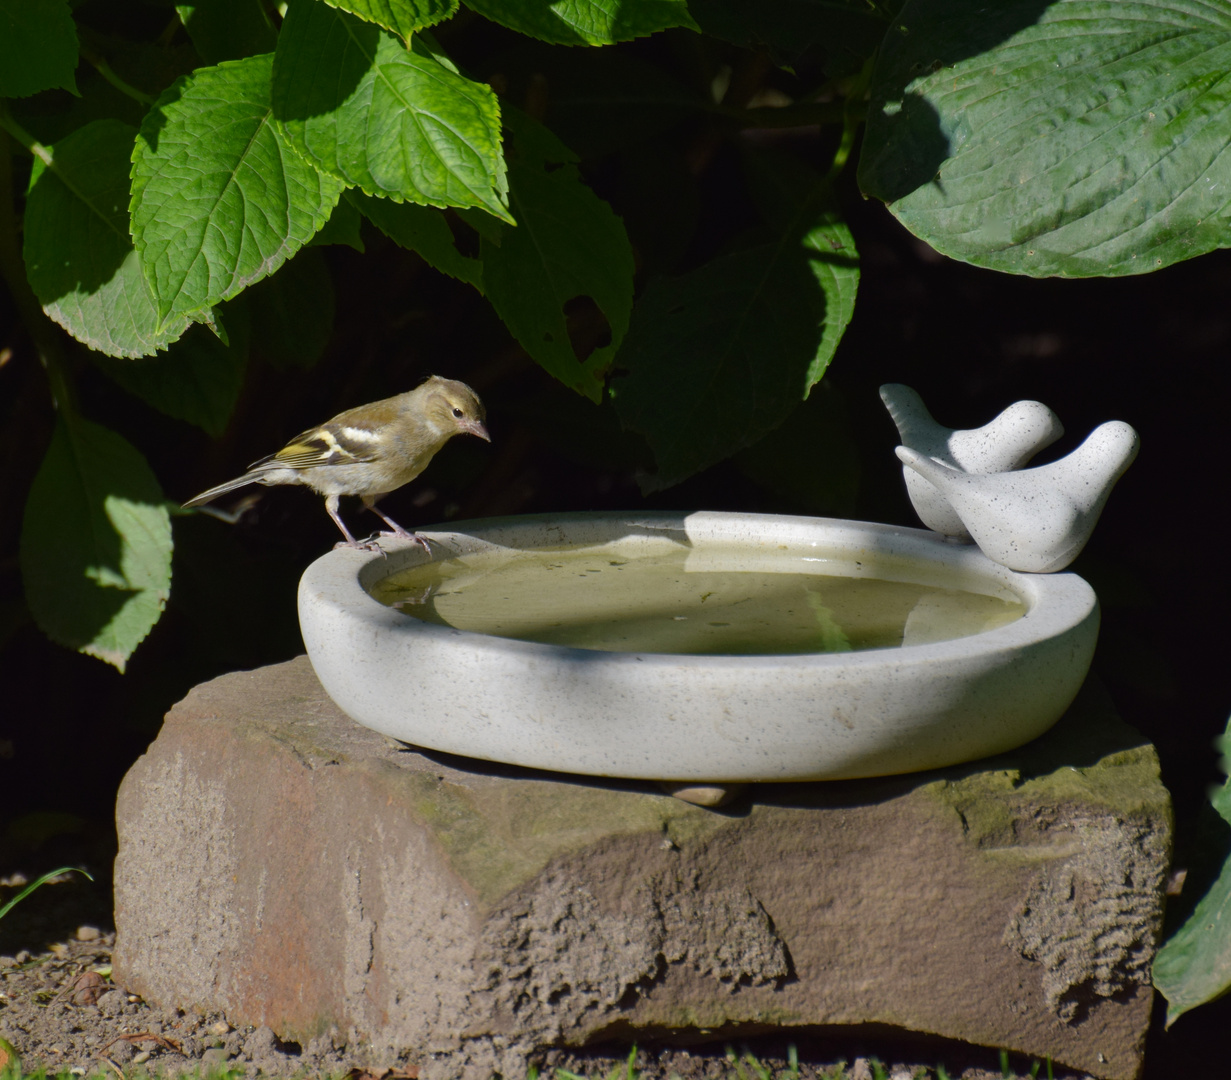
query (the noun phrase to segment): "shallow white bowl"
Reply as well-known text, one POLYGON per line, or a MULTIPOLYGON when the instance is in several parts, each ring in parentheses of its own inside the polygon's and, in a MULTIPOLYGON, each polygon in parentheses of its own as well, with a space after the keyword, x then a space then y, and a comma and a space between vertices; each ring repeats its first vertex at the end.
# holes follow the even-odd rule
POLYGON ((419 544, 386 543, 387 555, 348 549, 333 550, 306 569, 299 590, 300 623, 308 655, 325 690, 348 715, 365 726, 419 747, 530 767, 604 776, 712 783, 853 778, 925 770, 1006 751, 1039 736, 1061 716, 1077 692, 1091 663, 1100 617, 1091 586, 1075 574, 1029 575, 1006 570, 971 546, 955 544, 925 530, 830 519, 702 512, 549 516, 478 520, 425 531, 436 559, 491 550, 643 542, 649 550, 664 543, 747 545, 750 552, 813 546, 859 564, 853 573, 1020 599, 1026 615, 994 630, 936 643, 844 653, 767 656, 709 656, 601 652, 501 638, 423 622, 379 603, 365 590, 387 575, 430 559, 419 544))

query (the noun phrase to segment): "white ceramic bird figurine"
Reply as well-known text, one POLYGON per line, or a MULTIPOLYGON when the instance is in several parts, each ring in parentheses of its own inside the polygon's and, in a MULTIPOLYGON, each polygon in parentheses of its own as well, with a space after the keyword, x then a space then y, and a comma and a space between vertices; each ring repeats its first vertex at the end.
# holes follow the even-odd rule
MULTIPOLYGON (((1061 437, 1064 429, 1055 413, 1039 401, 1020 401, 1008 407, 989 423, 977 429, 957 430, 944 427, 934 420, 916 391, 902 384, 886 384, 880 388, 880 395, 897 427, 903 445, 960 472, 981 475, 1020 469, 1037 452, 1061 437)), ((973 538, 941 491, 912 470, 903 468, 908 494, 919 517, 928 528, 954 538, 968 541, 973 538)))
POLYGON ((1117 420, 1098 426, 1080 447, 1061 460, 1037 468, 982 475, 957 471, 903 445, 895 450, 901 462, 942 492, 984 554, 994 561, 1018 572, 1050 573, 1064 569, 1077 557, 1089 538, 1111 490, 1136 457, 1140 437, 1129 424, 1117 420))

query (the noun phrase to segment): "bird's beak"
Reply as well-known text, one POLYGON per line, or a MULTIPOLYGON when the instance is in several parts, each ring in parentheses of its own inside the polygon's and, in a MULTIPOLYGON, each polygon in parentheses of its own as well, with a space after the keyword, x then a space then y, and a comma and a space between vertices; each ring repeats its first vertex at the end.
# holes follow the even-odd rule
POLYGON ((472 434, 486 441, 491 442, 490 435, 482 422, 475 420, 467 420, 459 425, 460 429, 464 432, 472 434))

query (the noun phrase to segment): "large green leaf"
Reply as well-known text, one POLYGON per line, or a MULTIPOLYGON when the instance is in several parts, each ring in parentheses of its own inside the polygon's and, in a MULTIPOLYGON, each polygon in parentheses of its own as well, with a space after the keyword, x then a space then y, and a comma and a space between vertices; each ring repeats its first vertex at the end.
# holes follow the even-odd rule
POLYGON ((187 317, 175 317, 160 329, 158 313, 128 232, 129 165, 136 129, 115 120, 97 120, 86 125, 51 148, 52 163, 46 167, 38 160, 32 175, 25 217, 24 254, 29 281, 48 315, 86 345, 110 356, 139 357, 167 348, 188 326, 187 317))
POLYGON ((637 304, 627 338, 615 362, 626 374, 613 379, 612 394, 624 425, 645 435, 653 450, 660 471, 642 483, 647 490, 666 488, 756 442, 782 422, 822 377, 851 318, 859 276, 858 258, 850 231, 835 211, 818 209, 811 198, 787 212, 797 193, 787 173, 780 193, 767 189, 761 193, 767 204, 786 197, 783 209, 766 215, 774 224, 781 213, 784 223, 775 242, 729 254, 683 276, 651 282, 637 304))
POLYGON ((454 236, 442 212, 435 208, 376 198, 352 191, 347 193, 343 201, 353 204, 382 232, 397 244, 417 253, 428 263, 445 274, 472 285, 482 291, 482 261, 465 256, 457 249, 454 236))
POLYGON ((209 65, 269 52, 275 48, 277 35, 263 0, 201 0, 201 2, 175 5, 180 19, 199 56, 209 65))
MULTIPOLYGON (((196 425, 217 438, 225 431, 242 387, 249 337, 246 295, 227 305, 222 313, 230 344, 225 344, 205 326, 194 325, 162 356, 134 360, 98 359, 98 366, 119 385, 163 413, 196 425)), ((271 280, 281 280, 281 273, 271 280)))
POLYGON ((366 21, 374 23, 397 34, 408 41, 416 31, 432 26, 452 16, 458 10, 458 0, 324 0, 332 6, 351 13, 366 21))
POLYGON ((290 8, 279 40, 273 75, 273 103, 281 128, 303 156, 321 170, 371 195, 435 206, 479 207, 507 221, 499 103, 489 87, 464 78, 417 36, 409 49, 395 35, 320 3, 297 3, 290 8))
POLYGON ((76 417, 69 422, 60 414, 48 451, 30 490, 23 521, 20 551, 25 594, 31 612, 41 629, 55 641, 101 659, 123 671, 129 657, 157 621, 170 593, 172 542, 170 520, 159 485, 143 456, 120 436, 106 428, 76 417))
POLYGON ((1231 3, 1226 0, 1014 0, 989 7, 980 0, 910 0, 887 36, 874 77, 859 178, 864 191, 885 200, 905 226, 947 255, 994 269, 1038 276, 1122 275, 1149 271, 1231 243, 1231 3))
POLYGON ((78 60, 78 40, 68 0, 0 0, 0 98, 29 96, 46 89, 62 88, 76 93, 75 72, 78 60))
POLYGON ((467 6, 493 21, 519 32, 549 43, 572 45, 606 45, 646 36, 674 26, 698 30, 684 0, 514 0, 467 0, 467 6))
POLYGON ((499 315, 528 354, 563 384, 596 401, 600 400, 604 376, 627 331, 632 308, 634 259, 623 224, 604 201, 582 182, 575 165, 576 157, 544 127, 514 111, 509 118, 517 154, 509 168, 510 204, 519 226, 503 230, 498 243, 484 237, 480 246, 485 292, 499 315), (611 338, 580 361, 569 337, 565 306, 580 296, 590 298, 606 320, 611 338))
POLYGON ((134 147, 132 167, 132 232, 147 280, 153 289, 160 318, 202 312, 271 273, 303 246, 328 219, 344 184, 318 171, 296 154, 272 118, 270 100, 271 53, 202 69, 173 85, 148 113, 134 147))
MULTIPOLYGON (((1231 853, 1228 853, 1219 875, 1200 900, 1188 918, 1157 952, 1153 966, 1153 984, 1168 999, 1167 1026, 1192 1008, 1218 998, 1231 990, 1231 853)), ((1210 794, 1211 804, 1225 825, 1231 825, 1231 779, 1210 794)), ((1224 771, 1231 760, 1231 721, 1221 741, 1224 771)))

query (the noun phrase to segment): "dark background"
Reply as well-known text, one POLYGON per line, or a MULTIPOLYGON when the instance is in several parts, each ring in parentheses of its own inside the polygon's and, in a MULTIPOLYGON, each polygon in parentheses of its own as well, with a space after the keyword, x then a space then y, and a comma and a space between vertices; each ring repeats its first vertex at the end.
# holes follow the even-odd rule
MULTIPOLYGON (((336 321, 325 357, 308 373, 280 371, 253 355, 231 427, 220 441, 149 410, 81 358, 76 377, 84 414, 117 428, 147 455, 169 498, 178 502, 234 474, 299 431, 346 407, 404 390, 431 372, 464 379, 484 397, 493 443, 455 439, 421 479, 383 504, 408 528, 459 517, 596 509, 717 509, 829 515, 916 525, 893 452, 897 435, 876 393, 882 382, 908 382, 949 427, 977 427, 1019 398, 1041 399, 1059 413, 1067 434, 1037 461, 1063 456, 1103 420, 1125 419, 1141 434, 1141 454, 1114 492, 1093 539, 1072 569, 1093 583, 1103 605, 1103 626, 1094 668, 1126 718, 1157 745, 1177 812, 1177 867, 1193 867, 1190 887, 1223 852, 1221 834, 1197 828, 1209 785, 1223 779, 1212 743, 1226 725, 1231 698, 1226 675, 1228 591, 1225 538, 1227 362, 1231 348, 1231 253, 1219 251, 1150 275, 1117 280, 1039 281, 999 275, 945 259, 905 232, 881 204, 862 199, 847 176, 838 194, 862 257, 862 277, 855 318, 824 381, 781 431, 759 448, 667 491, 643 498, 637 479, 653 462, 642 442, 621 432, 610 405, 597 408, 551 381, 517 348, 484 300, 368 230, 366 256, 341 246, 325 249, 336 293, 336 321)), ((202 514, 176 518, 172 602, 124 674, 49 643, 23 613, 16 551, 24 496, 50 436, 52 416, 44 375, 5 295, 0 294, 0 348, 12 347, 0 378, 0 875, 74 863, 92 868, 98 883, 79 889, 81 907, 47 920, 36 910, 0 922, 0 952, 43 945, 38 935, 70 934, 84 909, 107 919, 115 792, 126 769, 157 734, 161 716, 196 683, 223 672, 281 661, 302 652, 295 616, 295 586, 303 568, 338 538, 318 499, 305 490, 269 489, 235 526, 202 514)), ((653 272, 678 272, 722 249, 752 216, 736 163, 737 139, 695 125, 668 134, 707 149, 694 178, 695 218, 686 225, 657 223, 619 154, 585 162, 586 178, 625 216, 640 262, 639 285, 653 272)), ((1156 1022, 1148 1061, 1151 1077, 1196 1076, 1231 1017, 1225 1001, 1183 1018, 1168 1035, 1156 1022)), ((828 145, 811 130, 775 134, 781 146, 822 162, 828 145)), ((592 310, 578 304, 572 324, 579 342, 602 332, 592 310)), ((379 523, 344 503, 343 512, 357 533, 379 523)))

